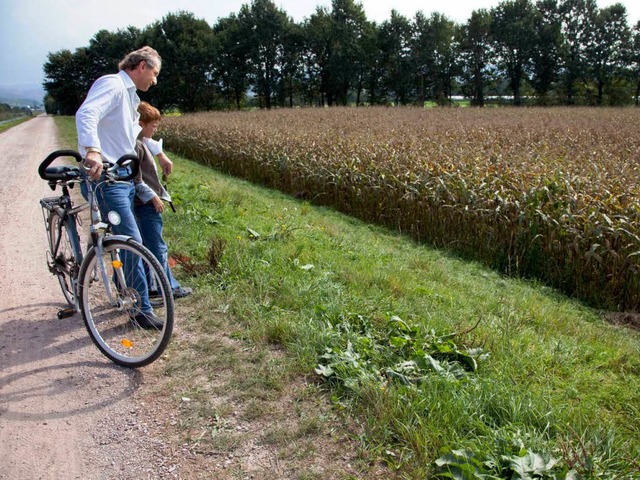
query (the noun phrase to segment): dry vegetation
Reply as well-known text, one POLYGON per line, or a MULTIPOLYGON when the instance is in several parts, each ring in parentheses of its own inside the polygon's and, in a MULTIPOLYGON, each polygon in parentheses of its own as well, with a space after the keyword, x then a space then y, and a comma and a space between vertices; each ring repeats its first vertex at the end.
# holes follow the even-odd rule
POLYGON ((368 221, 384 224, 424 241, 447 248, 509 273, 535 277, 597 306, 635 311, 640 303, 640 246, 639 217, 640 109, 445 109, 339 108, 243 112, 204 113, 165 119, 162 134, 169 149, 221 170, 351 214, 368 221))

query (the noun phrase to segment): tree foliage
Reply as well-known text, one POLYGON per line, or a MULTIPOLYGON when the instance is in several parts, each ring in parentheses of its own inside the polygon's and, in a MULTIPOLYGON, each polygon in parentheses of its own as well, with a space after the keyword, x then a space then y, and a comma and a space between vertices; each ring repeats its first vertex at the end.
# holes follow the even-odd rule
POLYGON ((51 99, 46 104, 49 112, 67 115, 73 115, 81 103, 88 90, 89 85, 83 73, 87 66, 87 60, 86 49, 78 49, 74 54, 69 50, 62 50, 48 55, 48 61, 44 66, 45 78, 44 87, 51 99))
POLYGON ((533 53, 535 34, 535 13, 533 5, 527 0, 507 0, 498 5, 492 12, 492 18, 491 33, 495 43, 497 65, 509 81, 509 86, 512 92, 515 105, 521 105, 521 89, 522 83, 531 67, 531 61, 533 53))
POLYGON ((635 105, 639 107, 640 101, 640 20, 636 25, 633 30, 632 47, 630 53, 630 76, 635 79, 635 105))
POLYGON ((622 79, 624 75, 624 69, 629 61, 631 45, 631 37, 626 18, 626 8, 620 4, 615 4, 598 12, 596 17, 594 42, 588 47, 588 62, 589 72, 597 90, 596 97, 596 103, 601 106, 604 96, 604 90, 607 85, 612 85, 613 79, 622 79))
POLYGON ((354 0, 332 0, 330 8, 322 7, 298 24, 271 0, 253 0, 212 25, 186 11, 173 12, 142 30, 130 27, 114 32, 99 30, 86 47, 50 53, 44 67, 48 111, 74 114, 93 81, 103 74, 115 72, 125 54, 144 45, 152 45, 164 58, 158 86, 141 96, 163 110, 174 109, 187 112, 215 109, 293 107, 303 105, 421 104, 430 100, 442 105, 450 104, 454 95, 467 98, 478 107, 499 96, 515 104, 581 104, 596 105, 637 103, 640 95, 640 25, 628 26, 626 9, 619 3, 599 10, 595 0, 506 0, 492 9, 472 11, 468 20, 460 25, 437 12, 427 16, 419 10, 412 19, 391 10, 390 18, 379 25, 368 20, 361 4, 354 0))
POLYGON ((491 16, 485 8, 473 12, 466 25, 462 26, 460 53, 461 69, 462 91, 465 96, 471 99, 471 104, 475 106, 484 106, 486 85, 490 74, 489 66, 492 56, 492 48, 490 32, 491 26, 491 16))
POLYGON ((561 69, 560 61, 562 48, 562 18, 558 6, 557 0, 539 0, 537 4, 537 10, 534 14, 532 55, 531 62, 531 84, 541 104, 546 104, 550 102, 549 95, 553 88, 554 84, 558 79, 561 69))
MULTIPOLYGON (((383 81, 387 94, 392 101, 401 105, 408 104, 413 93, 411 82, 413 76, 414 64, 411 54, 411 42, 413 35, 413 29, 409 20, 394 10, 391 13, 391 20, 382 23, 380 33, 380 45, 382 53, 384 73, 383 81)), ((426 75, 426 67, 418 73, 418 79, 422 80, 426 75)))
POLYGON ((152 45, 162 56, 161 80, 163 87, 150 89, 146 97, 159 108, 164 109, 174 107, 186 112, 190 112, 209 108, 213 100, 214 92, 212 80, 216 56, 219 49, 217 40, 212 28, 206 21, 195 18, 190 12, 182 12, 175 14, 170 14, 146 29, 142 36, 144 44, 152 45))

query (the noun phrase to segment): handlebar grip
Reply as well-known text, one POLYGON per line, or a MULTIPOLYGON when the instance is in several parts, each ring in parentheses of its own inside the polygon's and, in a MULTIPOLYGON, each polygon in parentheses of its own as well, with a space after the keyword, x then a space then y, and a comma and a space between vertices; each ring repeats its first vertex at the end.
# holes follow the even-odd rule
POLYGON ((121 157, 117 160, 116 165, 114 169, 121 167, 131 167, 131 173, 126 176, 118 176, 117 179, 119 181, 128 181, 134 179, 138 175, 139 169, 139 159, 137 155, 128 154, 121 157))
POLYGON ((65 177, 62 172, 47 172, 47 168, 58 158, 63 157, 71 157, 75 158, 77 162, 82 162, 82 156, 77 152, 73 150, 57 150, 48 155, 45 159, 40 165, 38 169, 39 176, 43 179, 48 180, 61 180, 65 177))

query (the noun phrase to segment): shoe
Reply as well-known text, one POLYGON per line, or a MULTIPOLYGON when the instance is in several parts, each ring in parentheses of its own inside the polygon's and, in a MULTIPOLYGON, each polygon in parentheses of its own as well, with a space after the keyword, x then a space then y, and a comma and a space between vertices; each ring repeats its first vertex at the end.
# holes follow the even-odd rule
POLYGON ((143 312, 131 318, 131 321, 139 326, 144 329, 163 329, 164 323, 156 316, 154 312, 143 312))
POLYGON ((173 295, 174 299, 178 299, 186 297, 192 294, 193 292, 192 288, 186 287, 179 287, 173 290, 173 295))
POLYGON ((164 300, 165 300, 161 294, 158 290, 149 290, 148 292, 149 302, 152 307, 160 307, 164 305, 164 300))
POLYGON ((165 298, 158 294, 158 295, 152 297, 150 294, 149 301, 150 305, 155 308, 161 307, 165 306, 165 298))

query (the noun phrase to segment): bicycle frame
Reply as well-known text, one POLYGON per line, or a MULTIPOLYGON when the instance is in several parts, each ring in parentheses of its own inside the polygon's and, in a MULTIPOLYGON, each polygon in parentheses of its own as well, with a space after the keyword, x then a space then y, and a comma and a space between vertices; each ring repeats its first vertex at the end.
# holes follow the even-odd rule
MULTIPOLYGON (((69 182, 85 184, 87 190, 88 202, 73 207, 70 195, 68 182, 61 182, 62 195, 58 197, 47 197, 40 200, 45 227, 49 240, 51 236, 49 218, 54 211, 60 216, 61 220, 57 227, 56 245, 51 245, 52 252, 48 252, 47 264, 50 272, 54 274, 62 268, 66 271, 67 266, 55 263, 58 256, 61 239, 62 227, 66 227, 75 261, 72 272, 68 272, 71 280, 71 286, 75 295, 75 308, 79 311, 78 286, 78 273, 84 257, 77 227, 78 223, 77 216, 80 212, 89 208, 91 212, 90 231, 91 242, 89 249, 96 249, 98 272, 105 287, 107 297, 111 305, 120 309, 128 308, 113 290, 104 256, 103 241, 112 226, 108 223, 103 222, 97 198, 96 192, 103 184, 116 181, 108 177, 103 181, 96 183, 91 182, 84 172, 80 172, 80 178, 69 182)), ((126 285, 124 274, 122 270, 123 263, 117 252, 116 257, 111 261, 116 276, 115 281, 117 285, 126 285)), ((108 238, 126 241, 129 237, 117 235, 109 235, 108 238)), ((54 183, 51 188, 56 188, 54 183)))

